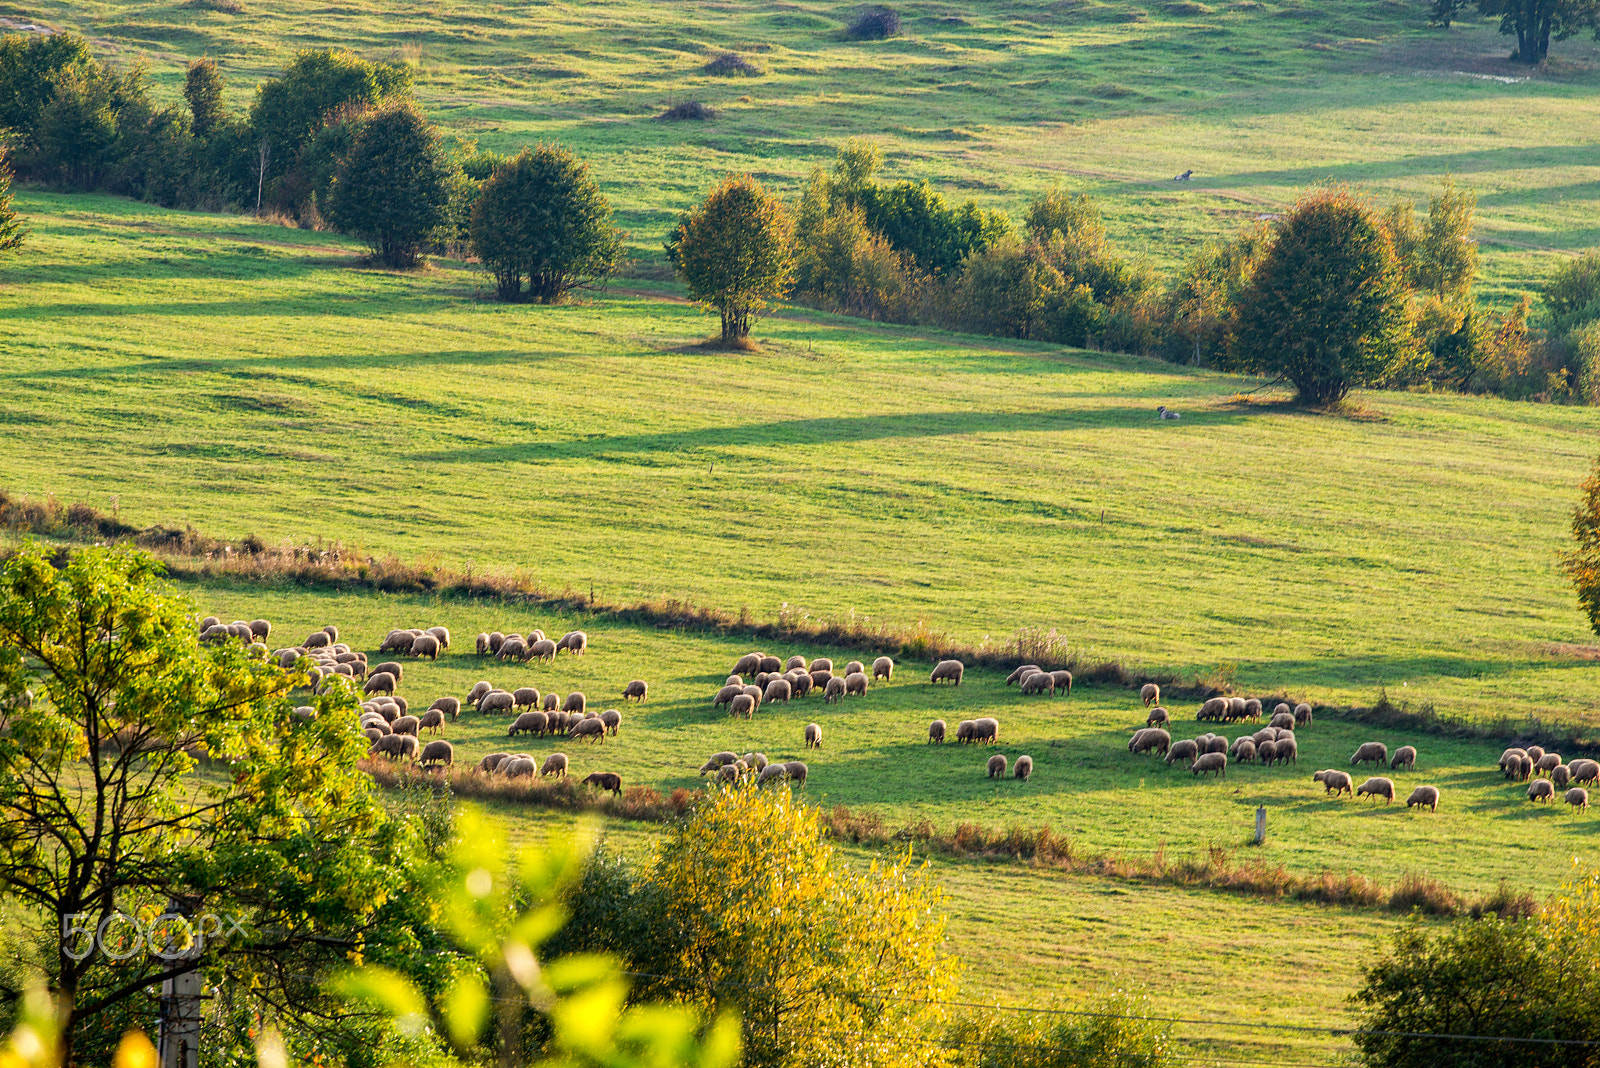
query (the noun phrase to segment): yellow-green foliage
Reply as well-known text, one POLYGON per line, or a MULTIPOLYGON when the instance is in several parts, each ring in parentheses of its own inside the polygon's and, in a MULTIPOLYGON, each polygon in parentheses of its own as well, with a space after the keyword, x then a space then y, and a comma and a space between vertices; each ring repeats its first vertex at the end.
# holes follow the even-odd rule
POLYGON ((943 1063, 937 1032, 945 1010, 928 1002, 951 998, 957 978, 957 961, 945 955, 942 893, 906 861, 852 871, 821 834, 816 812, 793 801, 786 787, 762 790, 747 786, 716 791, 673 831, 654 860, 650 878, 665 899, 665 915, 673 936, 675 959, 657 965, 670 970, 684 998, 709 1008, 736 1005, 743 1010, 747 1066, 911 1066, 943 1063))

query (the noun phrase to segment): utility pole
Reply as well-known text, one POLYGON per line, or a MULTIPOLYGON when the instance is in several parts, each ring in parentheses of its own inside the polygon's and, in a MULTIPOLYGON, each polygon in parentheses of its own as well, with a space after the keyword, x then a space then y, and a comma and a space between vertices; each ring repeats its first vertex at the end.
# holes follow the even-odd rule
MULTIPOLYGON (((195 966, 190 970, 163 981, 161 994, 158 1050, 160 1068, 199 1068, 199 1051, 202 997, 202 976, 199 966, 203 935, 198 932, 187 948, 177 953, 168 952, 164 955, 167 963, 174 965, 191 960, 195 966)), ((175 899, 168 904, 168 913, 188 919, 192 918, 193 903, 175 899)))

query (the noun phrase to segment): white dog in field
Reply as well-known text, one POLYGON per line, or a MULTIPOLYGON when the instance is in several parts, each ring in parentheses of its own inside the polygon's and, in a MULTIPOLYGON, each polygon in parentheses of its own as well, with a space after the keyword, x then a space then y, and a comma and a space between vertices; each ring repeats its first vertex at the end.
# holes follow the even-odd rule
POLYGON ((1176 420, 1181 418, 1180 413, 1169 409, 1162 405, 1157 408, 1158 414, 1158 418, 1165 420, 1176 420))

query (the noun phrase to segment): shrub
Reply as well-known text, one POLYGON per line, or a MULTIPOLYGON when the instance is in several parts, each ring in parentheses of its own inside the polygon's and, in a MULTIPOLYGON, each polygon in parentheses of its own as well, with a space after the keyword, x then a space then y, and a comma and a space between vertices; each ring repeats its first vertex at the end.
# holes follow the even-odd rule
POLYGON ((804 192, 796 221, 795 298, 827 309, 867 318, 903 321, 911 318, 925 283, 909 258, 895 251, 886 238, 870 229, 862 210, 834 194, 834 184, 820 170, 814 173, 804 192))
POLYGON ((328 217, 341 229, 364 238, 382 263, 395 269, 414 266, 431 231, 444 221, 450 171, 439 135, 409 101, 390 104, 368 116, 355 134, 349 151, 339 165, 329 190, 328 217))
POLYGON ((1271 245, 1272 230, 1258 221, 1247 226, 1231 239, 1207 244, 1188 259, 1164 295, 1162 316, 1178 345, 1168 349, 1170 356, 1198 364, 1214 365, 1225 358, 1231 345, 1240 295, 1252 279, 1257 266, 1271 245))
POLYGON ((1243 368, 1280 375, 1293 383, 1304 403, 1325 404, 1341 401, 1353 387, 1380 382, 1396 370, 1411 353, 1404 282, 1389 239, 1369 209, 1348 192, 1329 189, 1308 196, 1277 224, 1273 243, 1240 296, 1238 321, 1231 356, 1243 368))
POLYGON ((669 243, 669 252, 693 299, 720 312, 723 343, 737 342, 748 336, 753 319, 772 301, 787 292, 792 276, 794 222, 781 202, 748 175, 729 176, 692 212, 682 218, 669 243))
POLYGON ((1014 231, 1010 218, 1000 211, 983 211, 971 200, 952 210, 941 194, 925 181, 920 183, 906 181, 890 186, 862 183, 857 194, 868 225, 888 240, 894 249, 913 258, 919 270, 932 275, 950 274, 958 270, 964 257, 974 252, 981 252, 1014 231))
POLYGON ((472 212, 471 244, 480 261, 495 274, 500 300, 520 300, 523 277, 529 281, 529 297, 548 304, 562 299, 573 289, 602 282, 614 272, 620 260, 623 234, 612 224, 612 209, 584 163, 562 147, 542 144, 498 166, 483 187, 472 212))
POLYGON ((763 73, 760 68, 735 53, 722 53, 703 67, 705 74, 724 77, 759 76, 763 73))
POLYGON ((1593 631, 1600 636, 1600 461, 1597 461, 1589 476, 1581 485, 1579 499, 1573 513, 1571 531, 1575 547, 1563 556, 1562 564, 1593 631))
POLYGON ((0 35, 0 129, 10 130, 24 151, 31 149, 40 114, 54 96, 57 81, 68 69, 81 71, 95 64, 86 41, 75 33, 44 35, 13 33, 0 35))
POLYGON ((858 40, 871 40, 884 39, 898 35, 900 31, 900 17, 893 9, 881 6, 868 8, 857 15, 848 26, 846 32, 850 38, 858 40))
POLYGON ((0 150, 0 252, 13 251, 21 247, 25 234, 19 217, 12 205, 12 172, 3 150, 0 150))
POLYGON ((715 118, 717 113, 713 108, 698 101, 689 101, 673 105, 656 117, 660 121, 707 121, 715 118))
POLYGON ((197 138, 206 138, 225 118, 223 99, 224 83, 216 62, 207 57, 192 61, 187 67, 183 94, 191 113, 190 129, 197 138))
POLYGON ((1543 294, 1544 305, 1561 330, 1567 330, 1600 317, 1600 250, 1590 250, 1559 268, 1546 285, 1543 294))
POLYGON ((1098 1000, 1085 1016, 989 1011, 965 1015, 950 1026, 946 1043, 955 1050, 952 1062, 958 1068, 1167 1068, 1180 1062, 1169 1023, 1139 1018, 1162 1014, 1147 998, 1116 990, 1098 1000))

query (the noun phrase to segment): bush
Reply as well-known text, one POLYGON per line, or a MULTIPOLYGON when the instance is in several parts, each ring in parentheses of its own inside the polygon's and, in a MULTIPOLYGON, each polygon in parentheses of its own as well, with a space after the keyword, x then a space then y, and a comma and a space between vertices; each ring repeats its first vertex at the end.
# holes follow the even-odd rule
POLYGON ((183 93, 191 114, 190 128, 196 138, 205 139, 225 120, 226 112, 223 103, 224 83, 216 62, 208 57, 191 61, 187 68, 183 93))
POLYGON ((794 222, 781 202, 748 175, 730 176, 708 195, 702 204, 682 219, 668 242, 668 252, 688 288, 690 298, 721 313, 721 341, 735 344, 748 336, 754 318, 771 302, 787 292, 792 277, 794 222))
POLYGON ((1168 1068, 1180 1062, 1168 1023, 1138 1018, 1161 1014, 1148 999, 1118 990, 1104 997, 1084 1016, 1069 1017, 1040 1013, 987 1012, 964 1017, 951 1026, 946 1043, 956 1050, 952 1061, 957 1068, 1168 1068))
POLYGON ((583 162, 560 146, 542 145, 498 166, 483 186, 473 210, 470 230, 472 249, 483 264, 495 274, 500 300, 520 300, 524 277, 529 281, 528 297, 545 304, 561 300, 573 289, 602 282, 615 271, 620 260, 623 234, 612 223, 612 209, 583 162))
POLYGON ((795 297, 821 308, 871 319, 907 321, 913 317, 927 284, 911 260, 894 250, 888 241, 869 227, 863 212, 836 193, 836 185, 820 171, 814 172, 802 196, 796 226, 795 297))
POLYGON ((706 74, 723 77, 759 76, 763 73, 760 68, 735 53, 723 53, 705 65, 703 69, 706 74))
POLYGON ((45 107, 54 98, 56 83, 68 70, 82 71, 96 65, 87 43, 81 36, 73 33, 46 35, 12 33, 0 35, 0 129, 10 130, 24 153, 32 149, 39 118, 45 107))
POLYGON ((1271 245, 1273 231, 1262 223, 1251 223, 1230 240, 1209 243, 1189 258, 1164 296, 1162 315, 1175 343, 1167 348, 1168 357, 1211 367, 1223 362, 1231 346, 1241 295, 1254 276, 1255 270, 1271 245))
POLYGON ((14 251, 21 247, 25 235, 20 218, 12 206, 12 173, 4 152, 0 149, 0 252, 14 251))
POLYGON ((1600 317, 1600 250, 1591 250, 1560 267, 1546 285, 1543 294, 1543 303, 1560 331, 1564 332, 1600 317))
POLYGON ((697 101, 689 101, 673 105, 656 117, 660 121, 707 121, 715 118, 717 113, 713 108, 697 101))
POLYGON ((1238 299, 1239 313, 1231 357, 1242 368, 1279 375, 1291 381, 1305 404, 1326 404, 1341 401, 1353 387, 1382 382, 1412 354, 1403 277, 1389 238, 1369 209, 1346 191, 1322 191, 1305 198, 1277 224, 1272 245, 1238 299))
POLYGON ((891 8, 879 6, 869 8, 861 12, 849 25, 846 32, 850 38, 858 40, 869 40, 884 39, 898 35, 900 31, 900 16, 891 8))
POLYGON ((381 263, 394 268, 414 267, 431 232, 444 221, 450 172, 439 134, 410 102, 395 102, 367 116, 354 135, 349 151, 338 166, 330 188, 328 212, 331 221, 342 230, 365 238, 381 263))

